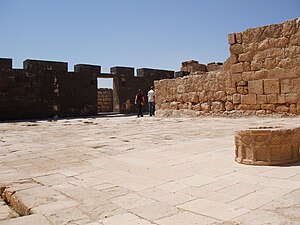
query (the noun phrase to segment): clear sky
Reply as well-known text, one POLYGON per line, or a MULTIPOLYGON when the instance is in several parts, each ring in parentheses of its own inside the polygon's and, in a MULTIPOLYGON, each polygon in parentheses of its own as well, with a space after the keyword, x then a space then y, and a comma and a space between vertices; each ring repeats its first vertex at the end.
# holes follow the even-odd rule
MULTIPOLYGON (((13 58, 13 67, 22 68, 24 59, 40 59, 69 62, 69 71, 73 71, 74 64, 84 63, 102 65, 102 72, 109 72, 110 67, 117 66, 126 66, 138 68, 156 68, 174 70, 179 71, 182 61, 194 59, 201 63, 224 62, 229 55, 227 37, 228 33, 237 32, 250 28, 286 21, 300 16, 300 0, 159 0, 0 0, 0 57, 13 58)), ((102 86, 106 86, 105 81, 102 86)))

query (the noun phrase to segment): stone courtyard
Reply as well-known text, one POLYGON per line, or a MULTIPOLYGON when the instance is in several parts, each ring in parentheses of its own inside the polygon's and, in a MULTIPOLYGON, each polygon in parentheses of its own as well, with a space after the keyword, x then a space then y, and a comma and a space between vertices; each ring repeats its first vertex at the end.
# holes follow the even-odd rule
POLYGON ((300 126, 300 117, 281 118, 277 117, 260 117, 227 118, 215 117, 180 118, 156 118, 145 116, 139 119, 132 115, 115 114, 87 118, 0 123, 0 183, 2 196, 19 212, 26 216, 20 216, 6 205, 4 201, 0 200, 0 225, 16 225, 20 224, 43 225, 83 224, 88 225, 147 225, 151 224, 162 225, 231 224, 249 225, 278 224, 300 224, 300 162, 283 166, 258 166, 238 164, 234 159, 234 132, 251 127, 300 126))

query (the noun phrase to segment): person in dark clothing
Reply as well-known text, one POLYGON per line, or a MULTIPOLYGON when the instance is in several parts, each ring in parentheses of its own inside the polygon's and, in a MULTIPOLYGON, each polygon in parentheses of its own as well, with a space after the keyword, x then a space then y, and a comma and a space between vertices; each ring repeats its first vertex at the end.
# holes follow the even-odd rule
POLYGON ((135 97, 135 103, 137 106, 137 114, 138 118, 139 116, 143 117, 143 115, 142 108, 145 103, 145 98, 143 93, 141 89, 139 89, 137 95, 135 97))

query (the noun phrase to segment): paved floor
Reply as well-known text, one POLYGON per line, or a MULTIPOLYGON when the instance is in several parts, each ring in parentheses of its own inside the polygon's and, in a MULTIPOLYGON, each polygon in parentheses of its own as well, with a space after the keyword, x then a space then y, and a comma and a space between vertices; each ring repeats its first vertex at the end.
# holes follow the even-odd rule
POLYGON ((13 193, 14 198, 31 209, 31 215, 15 218, 16 216, 4 202, 0 200, 0 224, 10 225, 14 224, 49 225, 57 224, 122 225, 147 225, 151 224, 164 225, 224 224, 300 224, 300 163, 287 166, 250 166, 238 164, 234 160, 234 131, 250 127, 280 125, 285 126, 296 125, 300 126, 300 118, 241 118, 237 119, 223 118, 164 118, 124 116, 114 115, 95 118, 29 122, 0 123, 0 185, 13 193))

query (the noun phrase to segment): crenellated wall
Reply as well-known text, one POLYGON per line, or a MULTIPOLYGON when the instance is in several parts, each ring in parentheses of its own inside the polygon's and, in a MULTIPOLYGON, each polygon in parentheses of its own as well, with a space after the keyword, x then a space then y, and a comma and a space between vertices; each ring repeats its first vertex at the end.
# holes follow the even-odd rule
POLYGON ((230 46, 230 57, 224 64, 224 69, 222 70, 203 73, 203 71, 195 72, 187 76, 173 80, 166 80, 156 81, 155 84, 157 95, 157 115, 173 115, 177 116, 190 114, 191 115, 213 114, 220 115, 236 114, 251 115, 262 115, 275 113, 292 114, 300 114, 300 18, 287 22, 245 30, 244 32, 229 34, 228 39, 230 46))
POLYGON ((97 112, 97 87, 96 76, 100 71, 100 66, 84 65, 75 65, 74 72, 67 72, 68 64, 63 62, 28 60, 24 61, 23 69, 12 69, 12 59, 0 59, 0 120, 21 119, 30 119, 56 117, 79 116, 95 115, 97 112))
MULTIPOLYGON (((23 69, 12 69, 12 59, 0 58, 0 120, 30 119, 47 118, 76 117, 97 115, 99 108, 99 112, 107 112, 130 113, 136 112, 136 106, 133 102, 138 89, 142 89, 146 95, 155 80, 174 77, 174 71, 163 70, 144 68, 137 70, 137 76, 134 75, 134 68, 126 67, 115 67, 111 68, 111 73, 101 73, 101 67, 96 65, 78 64, 74 66, 74 72, 68 72, 68 64, 64 62, 33 60, 25 60, 23 64, 23 69), (97 78, 113 78, 113 88, 108 96, 102 96, 101 91, 98 95, 97 82, 97 78)), ((146 106, 144 110, 148 110, 146 106)))

